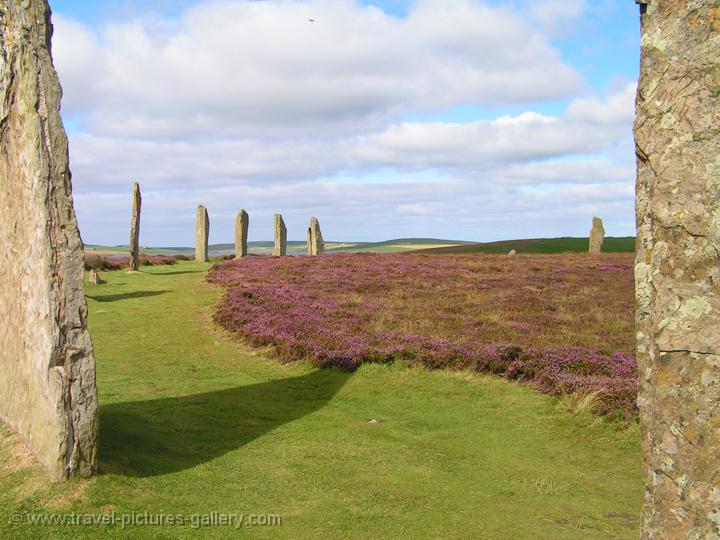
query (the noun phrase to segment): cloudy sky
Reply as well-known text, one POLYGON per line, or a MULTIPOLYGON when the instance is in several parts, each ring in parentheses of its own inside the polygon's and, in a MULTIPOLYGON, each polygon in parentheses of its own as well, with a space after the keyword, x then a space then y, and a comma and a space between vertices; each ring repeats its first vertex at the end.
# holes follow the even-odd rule
POLYGON ((639 49, 638 7, 629 0, 252 0, 51 0, 55 28, 53 52, 64 90, 63 116, 69 135, 76 209, 86 243, 124 245, 128 240, 132 183, 139 180, 143 193, 141 244, 152 246, 192 245, 196 204, 209 207, 212 243, 232 241, 234 213, 244 207, 251 215, 250 240, 271 240, 273 212, 283 213, 291 240, 302 240, 311 214, 319 217, 326 239, 369 241, 401 237, 429 237, 484 241, 515 238, 587 235, 593 214, 603 217, 608 235, 634 235, 633 199, 634 159, 631 131, 639 49))

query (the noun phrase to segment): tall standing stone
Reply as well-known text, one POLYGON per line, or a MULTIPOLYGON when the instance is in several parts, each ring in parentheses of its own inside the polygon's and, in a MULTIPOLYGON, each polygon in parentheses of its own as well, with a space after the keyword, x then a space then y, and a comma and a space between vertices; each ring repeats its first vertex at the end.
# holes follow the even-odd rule
POLYGON ((636 105, 635 135, 637 162, 636 202, 638 238, 636 260, 637 356, 640 381, 638 400, 644 461, 645 496, 642 514, 642 538, 720 538, 720 47, 720 2, 716 0, 645 0, 641 4, 642 36, 641 69, 636 105))
POLYGON ((92 343, 86 326, 87 308, 84 293, 83 249, 72 201, 67 139, 59 113, 61 90, 52 62, 50 44, 52 30, 49 7, 46 0, 0 0, 0 213, 0 311, 4 320, 0 327, 0 417, 22 437, 55 482, 74 475, 87 476, 97 469, 98 406, 92 343))
POLYGON ((131 219, 130 240, 130 252, 131 260, 130 271, 139 271, 139 245, 140 223, 141 202, 142 202, 141 194, 139 184, 135 181, 133 191, 133 198, 131 219))
POLYGON ((285 256, 287 251, 287 230, 281 214, 275 214, 274 221, 274 243, 273 256, 285 256))
POLYGON ((208 262, 209 221, 207 209, 202 205, 198 205, 196 220, 195 245, 195 258, 197 261, 208 262))
POLYGON ((235 230, 235 254, 236 258, 241 258, 247 256, 248 250, 247 243, 248 239, 249 219, 248 213, 242 208, 236 217, 235 230))
POLYGON ((322 236, 318 219, 312 216, 308 230, 308 241, 307 243, 308 255, 313 256, 323 255, 325 252, 325 244, 322 236))
POLYGON ((601 253, 604 240, 605 231, 604 229, 602 220, 597 217, 593 217, 589 240, 589 253, 601 253))

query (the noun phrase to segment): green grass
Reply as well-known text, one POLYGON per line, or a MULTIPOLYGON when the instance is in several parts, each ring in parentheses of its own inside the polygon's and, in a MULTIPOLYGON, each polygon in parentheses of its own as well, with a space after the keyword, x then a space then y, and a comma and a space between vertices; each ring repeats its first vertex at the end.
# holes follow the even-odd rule
POLYGON ((229 538, 236 533, 226 527, 134 527, 10 527, 5 518, 13 512, 140 512, 198 514, 214 512, 280 514, 282 526, 245 528, 243 536, 253 538, 594 538, 637 538, 642 489, 637 426, 609 423, 582 411, 571 415, 558 400, 502 380, 475 375, 367 364, 354 374, 315 370, 305 365, 280 365, 226 337, 210 323, 211 311, 221 291, 203 282, 207 265, 188 261, 172 266, 143 267, 143 273, 103 272, 107 284, 88 287, 91 329, 96 351, 101 410, 101 474, 90 480, 76 480, 60 485, 48 485, 41 470, 26 457, 18 461, 18 444, 4 427, 0 447, 0 538, 229 538))
MULTIPOLYGON (((423 251, 435 253, 454 254, 487 253, 494 254, 505 254, 514 249, 519 253, 540 253, 549 254, 553 253, 588 252, 588 238, 581 238, 563 237, 561 238, 514 240, 434 248, 423 251)), ((603 252, 635 252, 635 237, 606 237, 603 246, 603 252)))

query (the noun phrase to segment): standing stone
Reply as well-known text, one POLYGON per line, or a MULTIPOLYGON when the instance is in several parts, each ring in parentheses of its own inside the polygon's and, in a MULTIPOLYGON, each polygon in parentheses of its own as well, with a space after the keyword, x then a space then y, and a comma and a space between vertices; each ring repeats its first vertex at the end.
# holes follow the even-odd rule
POLYGON ((274 245, 273 256, 285 256, 287 251, 287 230, 281 214, 275 214, 274 223, 274 245))
POLYGON ((141 196, 139 184, 135 181, 133 192, 133 198, 130 235, 130 250, 131 260, 130 271, 139 271, 139 244, 140 222, 141 200, 141 196))
POLYGON ((312 216, 308 230, 308 255, 313 256, 324 255, 325 251, 325 244, 321 232, 318 219, 312 216))
POLYGON ((92 343, 86 326, 87 310, 84 292, 84 272, 83 249, 72 201, 67 139, 59 113, 61 90, 52 62, 50 44, 52 29, 47 0, 0 0, 0 214, 0 312, 4 321, 0 326, 0 417, 21 436, 55 482, 74 475, 87 476, 97 471, 98 406, 92 343))
POLYGON ((196 221, 195 248, 195 258, 197 261, 208 262, 209 221, 207 209, 202 205, 198 205, 196 221))
POLYGON ((249 214, 243 209, 236 215, 235 233, 235 254, 236 258, 241 258, 247 256, 248 250, 247 246, 249 223, 249 214))
POLYGON ((716 0, 650 0, 642 2, 642 36, 641 69, 636 105, 635 135, 637 162, 636 202, 638 238, 636 260, 636 316, 640 422, 644 465, 645 495, 642 516, 642 537, 649 539, 681 538, 685 539, 720 538, 720 2, 716 0))
POLYGON ((516 255, 516 253, 517 253, 515 249, 513 249, 509 251, 507 255, 511 257, 516 255))
POLYGON ((589 252, 594 254, 601 253, 604 240, 605 231, 604 229, 602 220, 597 217, 593 217, 589 240, 589 252))
POLYGON ((99 274, 96 269, 92 269, 89 271, 89 275, 88 279, 89 283, 93 284, 94 285, 98 285, 100 281, 99 274))

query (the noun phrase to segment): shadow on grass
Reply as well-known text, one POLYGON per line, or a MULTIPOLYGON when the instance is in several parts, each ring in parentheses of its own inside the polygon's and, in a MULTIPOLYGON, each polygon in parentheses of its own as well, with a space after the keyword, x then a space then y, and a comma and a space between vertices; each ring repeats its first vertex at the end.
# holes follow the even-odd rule
POLYGON ((148 477, 180 471, 212 460, 244 445, 283 425, 320 409, 341 389, 352 374, 323 369, 302 376, 181 397, 121 403, 102 406, 100 414, 100 464, 102 472, 138 477, 148 477))
POLYGON ((110 302, 127 299, 149 297, 161 295, 170 292, 166 290, 160 290, 156 291, 138 291, 108 295, 87 295, 87 298, 100 302, 110 302))

